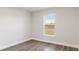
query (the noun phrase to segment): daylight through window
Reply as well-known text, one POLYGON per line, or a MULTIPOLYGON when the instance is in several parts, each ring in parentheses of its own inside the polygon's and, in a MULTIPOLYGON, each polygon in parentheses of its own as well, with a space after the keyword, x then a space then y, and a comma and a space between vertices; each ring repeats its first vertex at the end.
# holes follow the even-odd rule
POLYGON ((45 15, 43 18, 44 22, 43 23, 43 27, 45 28, 43 28, 45 36, 46 35, 55 35, 56 34, 55 30, 56 22, 56 15, 54 14, 47 14, 49 15, 45 15))

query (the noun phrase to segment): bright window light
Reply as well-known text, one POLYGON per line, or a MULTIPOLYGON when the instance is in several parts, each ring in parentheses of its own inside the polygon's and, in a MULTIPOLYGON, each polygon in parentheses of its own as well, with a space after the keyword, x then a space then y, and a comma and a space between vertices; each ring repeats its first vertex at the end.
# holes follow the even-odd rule
POLYGON ((56 14, 47 14, 49 15, 44 15, 43 20, 43 34, 51 36, 52 35, 56 35, 55 27, 56 25, 56 14))

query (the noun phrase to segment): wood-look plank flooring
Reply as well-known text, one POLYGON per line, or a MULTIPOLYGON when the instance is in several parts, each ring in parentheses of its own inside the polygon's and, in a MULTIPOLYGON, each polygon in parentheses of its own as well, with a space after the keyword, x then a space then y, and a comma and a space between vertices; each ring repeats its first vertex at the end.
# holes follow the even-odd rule
MULTIPOLYGON (((67 47, 54 44, 48 43, 43 42, 34 40, 29 40, 31 41, 24 42, 20 44, 7 48, 1 51, 73 51, 73 49, 71 47, 67 48, 67 47)), ((74 49, 74 51, 77 51, 77 49, 74 49)))

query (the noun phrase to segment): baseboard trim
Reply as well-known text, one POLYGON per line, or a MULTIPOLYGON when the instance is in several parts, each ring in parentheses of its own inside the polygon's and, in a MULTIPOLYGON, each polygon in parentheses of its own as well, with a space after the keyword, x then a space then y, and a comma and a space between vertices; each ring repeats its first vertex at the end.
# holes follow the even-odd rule
POLYGON ((35 38, 30 38, 23 40, 12 44, 1 47, 0 46, 0 50, 2 50, 15 45, 25 42, 25 41, 34 40, 45 42, 56 44, 60 45, 67 46, 75 48, 78 48, 79 50, 79 46, 78 46, 67 44, 57 42, 46 40, 35 38))
POLYGON ((50 41, 41 39, 35 38, 29 38, 31 39, 41 41, 51 43, 61 45, 71 47, 79 49, 79 46, 68 44, 66 44, 58 42, 50 41))
POLYGON ((31 40, 29 37, 28 39, 22 40, 12 44, 3 46, 4 47, 0 47, 0 50, 2 50, 10 47, 16 45, 24 42, 27 41, 31 40))

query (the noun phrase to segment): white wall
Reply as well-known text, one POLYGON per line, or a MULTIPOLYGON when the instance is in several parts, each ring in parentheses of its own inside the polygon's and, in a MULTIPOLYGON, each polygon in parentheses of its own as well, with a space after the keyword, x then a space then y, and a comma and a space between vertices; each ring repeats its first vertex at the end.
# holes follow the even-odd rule
POLYGON ((32 13, 32 38, 35 38, 42 41, 48 41, 53 43, 54 42, 60 44, 69 45, 70 46, 79 47, 79 41, 77 35, 77 12, 76 8, 50 8, 52 9, 43 10, 38 12, 32 13), (51 13, 56 13, 56 36, 47 36, 43 35, 43 15, 50 14, 51 13))
POLYGON ((30 26, 31 22, 30 24, 30 15, 31 17, 30 13, 25 10, 18 8, 0 8, 0 49, 5 48, 12 45, 16 44, 28 39, 30 36, 30 28, 31 30, 30 26))
MULTIPOLYGON (((78 43, 79 41, 79 8, 77 8, 77 12, 78 18, 77 16, 78 20, 77 23, 78 23, 77 27, 78 26, 77 30, 78 28, 77 32, 78 30, 78 43)), ((78 44, 79 46, 79 43, 78 44)))

